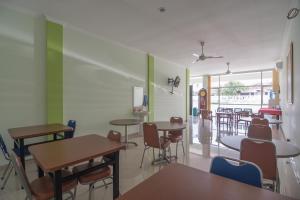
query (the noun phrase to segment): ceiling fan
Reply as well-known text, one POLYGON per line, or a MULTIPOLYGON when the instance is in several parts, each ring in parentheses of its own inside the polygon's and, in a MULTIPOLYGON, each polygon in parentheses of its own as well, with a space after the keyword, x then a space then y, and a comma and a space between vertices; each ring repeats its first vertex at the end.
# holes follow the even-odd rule
POLYGON ((202 50, 201 55, 199 55, 195 53, 191 54, 198 59, 196 59, 196 60, 192 62, 195 63, 201 60, 202 61, 207 60, 205 59, 218 58, 223 58, 223 56, 205 56, 203 51, 204 45, 205 44, 204 41, 202 41, 200 42, 202 50))
POLYGON ((226 63, 228 67, 226 72, 225 73, 226 75, 231 74, 232 74, 232 73, 229 66, 231 64, 228 62, 226 63))

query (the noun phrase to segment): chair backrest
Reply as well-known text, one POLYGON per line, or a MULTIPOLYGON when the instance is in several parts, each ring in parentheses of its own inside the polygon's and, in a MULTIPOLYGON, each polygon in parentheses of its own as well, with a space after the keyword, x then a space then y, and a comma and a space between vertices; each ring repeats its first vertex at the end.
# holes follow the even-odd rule
POLYGON ((269 121, 267 119, 254 117, 253 119, 252 117, 252 121, 251 124, 256 125, 260 125, 269 126, 269 121))
POLYGON ((258 187, 262 187, 262 175, 261 171, 258 166, 257 166, 253 163, 241 160, 240 160, 229 158, 218 156, 217 156, 213 158, 211 165, 210 172, 217 175, 221 176, 241 182, 258 187), (229 160, 230 162, 227 161, 229 160))
POLYGON ((107 138, 113 141, 117 142, 121 142, 121 133, 117 131, 111 130, 110 130, 107 136, 107 138))
POLYGON ((276 152, 276 148, 275 146, 272 142, 266 141, 246 138, 242 140, 241 144, 240 159, 255 163, 255 164, 259 166, 263 173, 263 178, 271 180, 276 180, 277 176, 277 171, 276 152))
POLYGON ((159 134, 157 130, 157 127, 155 123, 143 123, 144 140, 144 144, 147 146, 153 147, 160 148, 159 134))
POLYGON ((240 117, 249 117, 250 115, 248 111, 243 111, 239 112, 240 117))
POLYGON ((233 113, 233 108, 224 108, 224 112, 227 113, 233 113))
POLYGON ((253 118, 264 118, 264 113, 252 113, 251 116, 253 118))
MULTIPOLYGON (((183 119, 180 117, 171 117, 170 119, 170 123, 175 123, 182 124, 183 123, 183 119)), ((181 130, 177 130, 179 131, 169 131, 170 134, 175 134, 179 135, 183 133, 183 131, 181 130)))
POLYGON ((245 111, 249 112, 250 116, 252 113, 252 109, 250 108, 244 108, 244 112, 245 111))
POLYGON ((223 112, 224 110, 224 108, 220 107, 218 107, 217 110, 217 112, 223 112))
POLYGON ((268 126, 255 124, 251 124, 248 128, 248 137, 251 138, 267 140, 272 140, 272 131, 270 127, 268 126))
POLYGON ((234 113, 237 113, 242 111, 242 108, 234 108, 234 113))
POLYGON ((10 157, 5 143, 3 138, 1 134, 0 135, 0 147, 4 156, 4 157, 6 160, 10 160, 10 157))
POLYGON ((75 131, 76 127, 76 121, 74 120, 69 120, 68 122, 68 126, 72 128, 73 129, 72 131, 68 131, 64 132, 64 139, 66 139, 73 138, 74 136, 75 131))
POLYGON ((19 157, 12 151, 9 152, 14 169, 18 176, 20 180, 21 184, 25 190, 27 195, 27 199, 31 200, 32 199, 32 195, 30 185, 24 169, 21 162, 19 157))

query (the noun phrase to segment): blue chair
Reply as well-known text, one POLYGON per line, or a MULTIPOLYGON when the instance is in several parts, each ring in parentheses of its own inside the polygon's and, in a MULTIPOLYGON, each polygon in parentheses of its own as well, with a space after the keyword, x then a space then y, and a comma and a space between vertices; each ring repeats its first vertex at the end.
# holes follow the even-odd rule
POLYGON ((63 135, 57 134, 59 135, 57 135, 59 139, 69 139, 74 137, 74 135, 76 127, 76 120, 69 120, 67 126, 71 127, 73 130, 71 131, 65 131, 63 135))
MULTIPOLYGON (((1 134, 0 135, 0 147, 6 161, 7 159, 8 163, 8 164, 3 173, 1 177, 1 180, 4 180, 3 185, 2 183, 1 190, 3 190, 4 189, 8 180, 13 169, 13 164, 12 166, 10 155, 9 155, 7 147, 1 134)), ((18 148, 14 148, 13 150, 16 154, 16 155, 20 156, 20 150, 18 148)), ((30 153, 27 146, 24 150, 25 152, 25 156, 31 155, 30 154, 30 153)))
POLYGON ((5 144, 2 136, 0 133, 0 147, 4 156, 5 160, 9 161, 8 162, 8 164, 3 173, 1 177, 1 180, 4 180, 3 185, 2 183, 1 190, 3 190, 4 189, 7 182, 13 169, 13 167, 9 154, 7 150, 6 144, 5 144))
POLYGON ((261 188, 262 186, 262 173, 259 167, 253 163, 241 160, 218 156, 216 156, 212 161, 210 172, 217 175, 221 176, 238 181, 244 183, 261 188), (237 163, 236 165, 232 163, 237 163))

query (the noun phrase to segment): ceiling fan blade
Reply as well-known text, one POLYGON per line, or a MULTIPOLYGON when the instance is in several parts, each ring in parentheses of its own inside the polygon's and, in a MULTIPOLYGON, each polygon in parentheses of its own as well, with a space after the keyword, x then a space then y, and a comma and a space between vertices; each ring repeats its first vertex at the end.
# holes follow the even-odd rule
POLYGON ((199 58, 200 56, 197 54, 195 53, 191 54, 195 57, 199 58))
POLYGON ((205 58, 225 58, 222 56, 205 56, 205 58))
POLYGON ((191 63, 194 64, 199 61, 199 58, 195 60, 191 63))

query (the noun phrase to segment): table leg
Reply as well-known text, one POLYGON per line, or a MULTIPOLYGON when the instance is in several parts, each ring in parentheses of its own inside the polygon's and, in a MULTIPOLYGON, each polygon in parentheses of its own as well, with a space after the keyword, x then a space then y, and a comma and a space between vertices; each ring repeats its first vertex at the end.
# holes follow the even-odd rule
MULTIPOLYGON (((277 122, 276 127, 278 131, 279 128, 279 124, 277 122)), ((279 120, 280 118, 280 116, 278 115, 276 115, 276 119, 279 120)))
POLYGON ((43 177, 44 175, 44 171, 38 166, 37 165, 38 169, 38 177, 43 177))
POLYGON ((113 154, 114 156, 113 155, 114 160, 113 169, 113 199, 117 199, 119 196, 119 151, 118 151, 113 154))
POLYGON ((25 171, 25 152, 24 147, 25 149, 24 144, 24 139, 19 139, 19 146, 20 156, 21 162, 23 166, 23 167, 25 171))
POLYGON ((135 144, 133 145, 138 146, 136 142, 128 141, 128 128, 126 124, 125 127, 125 142, 126 146, 129 144, 135 144))
POLYGON ((58 171, 55 171, 54 175, 53 179, 54 177, 53 185, 54 183, 54 188, 55 200, 62 200, 62 174, 61 170, 56 170, 58 171))
POLYGON ((57 139, 57 133, 53 134, 53 140, 56 141, 57 139))

